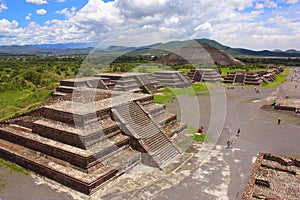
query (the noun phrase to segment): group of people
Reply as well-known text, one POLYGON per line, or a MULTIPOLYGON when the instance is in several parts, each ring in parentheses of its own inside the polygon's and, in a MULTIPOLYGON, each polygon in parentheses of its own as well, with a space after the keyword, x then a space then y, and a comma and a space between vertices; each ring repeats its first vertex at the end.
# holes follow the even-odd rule
MULTIPOLYGON (((225 143, 227 144, 227 148, 233 148, 234 140, 229 140, 225 143)), ((239 137, 240 135, 241 130, 239 127, 237 130, 236 136, 239 137)))

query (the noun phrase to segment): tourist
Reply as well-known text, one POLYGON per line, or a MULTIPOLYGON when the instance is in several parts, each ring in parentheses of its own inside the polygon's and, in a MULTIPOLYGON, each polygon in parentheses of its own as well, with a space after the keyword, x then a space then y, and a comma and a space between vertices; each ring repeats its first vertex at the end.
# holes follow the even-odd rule
POLYGON ((278 118, 277 124, 280 125, 281 121, 281 118, 278 118))
POLYGON ((227 148, 230 148, 231 145, 231 141, 229 139, 227 142, 227 148))
POLYGON ((198 127, 198 133, 202 133, 203 132, 203 128, 202 125, 199 129, 198 127))
POLYGON ((240 132, 240 128, 238 128, 237 132, 237 136, 239 136, 240 132))
POLYGON ((233 148, 234 141, 232 139, 230 142, 230 147, 233 148))

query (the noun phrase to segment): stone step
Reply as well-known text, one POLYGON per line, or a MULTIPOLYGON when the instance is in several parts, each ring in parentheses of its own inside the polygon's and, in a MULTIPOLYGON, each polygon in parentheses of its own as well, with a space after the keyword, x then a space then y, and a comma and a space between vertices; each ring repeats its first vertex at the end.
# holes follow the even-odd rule
POLYGON ((160 115, 158 115, 153 118, 154 122, 159 126, 165 126, 174 122, 177 120, 177 116, 176 114, 165 112, 167 113, 163 113, 160 115))
POLYGON ((129 141, 129 137, 120 134, 110 138, 92 146, 87 150, 82 149, 52 140, 31 132, 26 132, 18 130, 13 127, 5 127, 0 129, 0 139, 8 141, 25 147, 33 150, 38 151, 51 156, 67 162, 73 165, 81 168, 86 170, 90 167, 94 165, 97 160, 102 158, 107 155, 112 153, 122 146, 127 145, 129 141))
POLYGON ((73 93, 74 87, 68 86, 63 86, 61 85, 57 87, 56 90, 58 92, 70 94, 73 93))
POLYGON ((95 128, 87 128, 86 130, 80 129, 74 126, 60 122, 58 122, 51 120, 42 118, 34 122, 32 129, 33 132, 38 134, 44 137, 77 147, 85 149, 89 146, 97 142, 101 141, 117 134, 118 127, 115 123, 109 126, 109 125, 105 127, 100 125, 99 122, 96 122, 99 126, 95 128))
POLYGON ((119 116, 121 122, 126 120, 126 126, 130 127, 135 133, 133 136, 137 134, 140 138, 138 138, 139 142, 144 149, 151 155, 154 162, 158 164, 161 168, 174 158, 174 155, 180 154, 177 152, 179 152, 173 144, 167 137, 167 136, 163 134, 155 124, 136 102, 131 102, 128 104, 124 104, 117 107, 113 109, 113 112, 117 112, 119 116), (147 126, 141 126, 134 122, 136 119, 139 123, 146 122, 147 126), (165 152, 164 146, 168 146, 169 153, 165 152), (168 157, 173 155, 173 158, 168 157), (130 115, 131 113, 136 113, 130 115), (161 156, 160 154, 161 151, 161 156))
POLYGON ((73 168, 71 166, 67 167, 57 162, 48 155, 38 152, 32 150, 22 146, 5 141, 0 139, 0 153, 1 157, 7 160, 15 163, 21 166, 60 183, 78 191, 85 194, 92 194, 100 188, 100 186, 108 180, 114 178, 135 165, 140 161, 140 153, 130 150, 119 151, 118 153, 103 162, 103 166, 89 174, 73 168))
POLYGON ((52 96, 55 97, 59 97, 68 95, 69 94, 65 93, 55 91, 52 96))
POLYGON ((169 141, 167 140, 165 135, 161 132, 158 133, 150 137, 144 138, 141 139, 146 143, 144 144, 146 144, 150 147, 153 152, 158 150, 159 149, 163 146, 169 143, 169 141))

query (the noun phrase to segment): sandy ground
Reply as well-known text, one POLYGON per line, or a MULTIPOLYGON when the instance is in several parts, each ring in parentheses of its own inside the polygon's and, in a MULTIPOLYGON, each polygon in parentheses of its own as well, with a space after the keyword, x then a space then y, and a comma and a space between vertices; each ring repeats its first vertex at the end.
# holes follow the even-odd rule
MULTIPOLYGON (((187 199, 224 200, 241 199, 243 192, 258 152, 267 152, 284 155, 300 155, 299 143, 300 139, 299 131, 300 125, 300 117, 291 112, 273 110, 262 108, 268 101, 278 96, 297 96, 300 92, 300 83, 288 81, 275 89, 260 89, 261 93, 257 94, 253 88, 244 88, 237 86, 233 89, 218 87, 206 93, 196 96, 179 96, 176 101, 168 104, 167 109, 172 112, 178 114, 178 118, 191 126, 203 125, 209 136, 206 144, 196 147, 198 151, 191 160, 176 172, 166 173, 156 169, 140 165, 132 171, 109 183, 89 199, 158 199, 187 199), (226 149, 226 140, 234 140, 233 148, 226 149), (236 136, 236 132, 239 127, 241 131, 240 136, 236 136), (277 120, 280 116, 282 123, 277 126, 277 120), (299 85, 295 89, 295 84, 299 85)), ((45 181, 36 177, 27 176, 2 168, 0 170, 0 191, 4 182, 4 189, 0 199, 87 199, 87 197, 54 183, 51 188, 46 184, 37 184, 45 181), (66 191, 72 194, 72 197, 63 192, 58 193, 57 191, 66 191)))

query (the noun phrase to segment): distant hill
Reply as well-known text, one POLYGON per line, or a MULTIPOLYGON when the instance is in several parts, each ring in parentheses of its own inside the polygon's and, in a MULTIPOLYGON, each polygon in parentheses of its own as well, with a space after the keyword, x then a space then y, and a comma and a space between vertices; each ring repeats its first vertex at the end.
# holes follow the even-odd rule
POLYGON ((187 45, 177 50, 176 52, 168 54, 168 55, 162 58, 157 60, 156 62, 162 63, 166 63, 171 64, 169 63, 180 64, 188 64, 186 63, 202 65, 205 64, 212 65, 210 64, 231 65, 243 65, 245 64, 241 62, 233 57, 226 54, 222 52, 218 49, 204 42, 199 41, 187 45))
POLYGON ((120 46, 113 45, 109 47, 105 48, 95 48, 96 45, 91 43, 77 43, 55 44, 24 45, 20 45, 0 46, 0 55, 64 55, 81 54, 85 55, 89 54, 92 50, 99 53, 122 52, 129 52, 137 55, 140 54, 165 55, 170 52, 173 52, 196 41, 205 43, 215 48, 228 55, 237 56, 241 56, 274 57, 300 57, 300 51, 292 49, 285 51, 278 49, 271 51, 268 50, 258 51, 240 48, 233 48, 221 44, 216 41, 208 39, 196 39, 194 40, 176 41, 172 41, 164 43, 157 43, 145 46, 136 47, 120 46))

